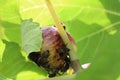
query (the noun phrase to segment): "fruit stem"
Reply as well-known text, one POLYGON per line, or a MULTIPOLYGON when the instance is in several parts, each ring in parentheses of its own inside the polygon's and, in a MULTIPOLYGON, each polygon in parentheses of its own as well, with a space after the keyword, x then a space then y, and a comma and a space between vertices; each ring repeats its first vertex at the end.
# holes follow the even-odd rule
POLYGON ((59 19, 58 18, 58 17, 55 11, 51 2, 49 1, 51 0, 45 0, 47 6, 50 12, 55 23, 55 27, 56 26, 61 37, 65 44, 67 44, 67 46, 70 50, 70 57, 72 61, 73 61, 77 59, 76 51, 73 46, 69 39, 68 38, 68 37, 59 19))

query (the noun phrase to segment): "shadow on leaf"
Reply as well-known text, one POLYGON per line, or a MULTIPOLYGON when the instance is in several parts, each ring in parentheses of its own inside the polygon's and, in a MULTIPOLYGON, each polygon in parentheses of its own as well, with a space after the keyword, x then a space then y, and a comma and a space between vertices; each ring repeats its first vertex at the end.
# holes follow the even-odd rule
POLYGON ((21 75, 25 77, 30 77, 31 80, 32 78, 32 76, 34 80, 35 79, 44 78, 45 76, 45 72, 32 62, 30 61, 26 61, 24 56, 22 55, 20 46, 17 44, 13 42, 9 42, 4 40, 5 41, 3 41, 6 46, 6 47, 3 54, 2 59, 2 63, 0 63, 0 70, 1 74, 7 77, 8 78, 10 78, 16 80, 18 74, 22 72, 28 72, 28 71, 37 73, 39 75, 36 77, 33 76, 37 76, 36 75, 36 74, 33 75, 29 74, 25 75, 27 74, 21 75))

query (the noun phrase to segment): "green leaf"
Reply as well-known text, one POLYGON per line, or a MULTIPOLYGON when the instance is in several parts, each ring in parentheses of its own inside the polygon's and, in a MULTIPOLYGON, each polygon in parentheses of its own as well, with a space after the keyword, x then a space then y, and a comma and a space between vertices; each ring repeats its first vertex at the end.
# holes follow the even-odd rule
POLYGON ((21 20, 19 13, 19 5, 18 0, 10 0, 12 1, 6 0, 0 0, 0 7, 1 5, 0 12, 0 20, 12 23, 19 24, 20 24, 21 20))
POLYGON ((19 13, 19 9, 18 6, 19 8, 18 1, 19 0, 10 0, 12 1, 6 0, 0 0, 0 7, 1 5, 0 12, 0 30, 1 28, 0 33, 0 38, 5 39, 5 40, 14 42, 19 43, 20 46, 21 43, 21 35, 20 30, 21 18, 19 13))
POLYGON ((23 80, 23 76, 25 79, 26 80, 32 80, 30 79, 35 80, 41 78, 45 78, 46 74, 46 72, 42 69, 41 69, 35 64, 27 59, 27 55, 28 56, 25 52, 20 49, 22 49, 21 44, 21 19, 19 13, 18 4, 18 0, 10 0, 12 1, 6 0, 0 0, 0 7, 1 5, 0 12, 0 38, 1 38, 5 41, 1 41, 0 39, 0 74, 3 76, 0 76, 0 80, 23 80), (2 78, 5 76, 5 79, 2 78))
POLYGON ((33 80, 41 78, 44 78, 46 74, 46 72, 38 67, 36 64, 27 60, 24 52, 21 52, 21 49, 19 45, 13 42, 11 42, 3 41, 6 46, 2 57, 2 62, 0 62, 0 73, 7 78, 11 78, 9 79, 17 80, 15 79, 19 80, 23 79, 24 78, 23 77, 27 77, 25 78, 24 79, 28 80, 33 79, 33 80), (31 76, 33 77, 30 77, 31 76))
POLYGON ((30 20, 24 20, 22 23, 21 31, 22 33, 22 44, 23 48, 28 54, 32 52, 36 52, 40 51, 41 46, 42 42, 42 32, 40 28, 38 23, 32 22, 32 19, 28 19, 30 20))
MULTIPOLYGON (((82 64, 87 63, 92 63, 91 66, 92 70, 82 71, 84 72, 79 75, 78 74, 77 80, 79 79, 88 80, 112 80, 117 79, 118 75, 120 75, 119 71, 120 69, 118 68, 120 65, 118 65, 120 56, 119 54, 120 50, 117 50, 118 53, 117 54, 115 48, 118 43, 119 45, 119 38, 117 35, 116 37, 114 36, 118 34, 119 29, 118 28, 120 25, 120 8, 119 10, 120 5, 119 1, 107 0, 74 0, 76 1, 70 0, 69 1, 65 0, 58 1, 56 0, 52 0, 54 6, 57 12, 59 17, 67 26, 68 31, 72 34, 77 44, 78 49, 78 53, 79 59, 82 64), (117 56, 113 56, 113 55, 115 52, 117 56), (116 63, 112 64, 114 65, 111 64, 111 61, 116 63), (96 75, 95 76, 97 77, 90 77, 92 76, 96 75), (100 56, 104 56, 104 60, 102 57, 100 56), (112 68, 113 65, 116 68, 112 68), (101 71, 101 76, 99 72, 99 71, 101 71), (113 41, 113 40, 115 37, 115 41, 113 41), (114 72, 109 72, 112 70, 114 72), (111 76, 112 74, 116 76, 111 76), (106 36, 109 36, 107 39, 106 36), (104 48, 104 50, 102 49, 100 48, 104 48), (117 59, 116 61, 116 57, 118 57, 117 59), (115 70, 119 69, 118 70, 118 71, 115 70), (97 52, 100 51, 102 52, 97 52), (101 64, 100 62, 101 59, 101 64), (88 77, 85 76, 87 75, 88 77), (110 58, 110 62, 109 60, 110 58), (102 73, 103 71, 103 75, 102 73)), ((48 12, 45 6, 44 7, 44 2, 35 0, 37 1, 31 1, 29 5, 25 4, 22 1, 21 3, 22 7, 21 8, 21 15, 23 19, 25 19, 31 17, 33 18, 33 20, 38 22, 42 24, 43 25, 49 24, 53 24, 53 22, 49 20, 51 20, 50 14, 48 12), (34 16, 32 12, 32 11, 34 11, 34 16), (44 21, 42 20, 45 19, 44 21)), ((117 47, 119 48, 120 46, 118 45, 117 47)))
POLYGON ((2 75, 0 73, 0 80, 6 80, 6 78, 2 75))
POLYGON ((5 47, 5 45, 0 38, 0 62, 2 62, 2 58, 5 47))
MULTIPOLYGON (((119 80, 120 78, 120 66, 119 62, 120 56, 120 48, 119 50, 120 44, 120 37, 119 39, 120 31, 120 1, 118 0, 65 0, 51 0, 60 19, 60 20, 66 24, 66 28, 71 34, 74 38, 77 44, 78 52, 78 56, 81 63, 81 64, 90 63, 91 63, 91 66, 87 69, 78 74, 75 80, 119 80)), ((27 19, 32 18, 34 22, 37 22, 41 24, 41 26, 45 26, 49 25, 54 24, 46 6, 44 0, 20 0, 19 9, 18 8, 17 0, 0 0, 0 18, 2 25, 3 30, 2 32, 2 36, 5 35, 4 39, 12 42, 4 42, 5 48, 2 58, 2 66, 0 62, 0 74, 10 79, 23 80, 23 76, 24 77, 28 80, 34 80, 39 79, 45 77, 46 74, 34 64, 32 62, 28 62, 26 59, 27 55, 21 53, 20 38, 20 28, 21 21, 20 17, 23 19, 27 19), (10 27, 15 25, 19 27, 10 27), (17 66, 13 63, 20 64, 17 66), (20 11, 20 15, 18 14, 20 11), (28 71, 32 71, 32 73, 30 72, 28 71), (7 27, 4 26, 7 25, 7 27), (10 26, 8 25, 11 24, 10 26), (10 58, 13 57, 15 58, 10 58), (8 73, 7 71, 8 68, 8 73)))
MULTIPOLYGON (((89 52, 90 50, 88 48, 92 49, 89 46, 93 44, 94 44, 94 42, 98 39, 98 35, 100 37, 101 35, 100 41, 99 39, 99 44, 96 48, 96 50, 91 57, 93 57, 92 59, 92 63, 90 67, 86 70, 81 73, 77 78, 77 79, 88 80, 88 79, 91 80, 115 80, 119 77, 120 73, 120 67, 119 69, 120 65, 119 63, 120 55, 120 48, 119 50, 120 45, 119 41, 120 39, 119 34, 120 36, 120 27, 118 26, 115 27, 117 31, 114 35, 110 35, 107 31, 103 31, 90 37, 89 41, 88 46, 86 49, 85 53, 88 53, 86 52, 91 53, 89 52)), ((85 56, 88 57, 90 56, 85 56)), ((119 24, 120 26, 120 23, 119 24)))
POLYGON ((8 41, 10 41, 18 43, 20 46, 21 44, 21 35, 20 24, 10 23, 11 22, 2 21, 2 26, 4 30, 3 31, 3 35, 6 35, 2 38, 8 41))

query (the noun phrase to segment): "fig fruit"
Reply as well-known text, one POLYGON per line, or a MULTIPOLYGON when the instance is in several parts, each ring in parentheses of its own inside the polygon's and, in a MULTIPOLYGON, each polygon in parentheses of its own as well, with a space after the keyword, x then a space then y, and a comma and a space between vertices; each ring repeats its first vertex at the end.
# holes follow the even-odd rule
MULTIPOLYGON (((68 45, 64 43, 58 32, 56 27, 52 26, 53 27, 43 27, 41 28, 42 32, 42 39, 43 37, 42 45, 40 51, 41 52, 34 52, 30 53, 28 57, 29 57, 29 59, 35 62, 38 66, 42 67, 48 72, 49 76, 50 77, 54 77, 60 75, 64 73, 69 69, 71 62, 69 54, 70 49, 65 46, 68 45)), ((75 43, 73 39, 70 34, 66 32, 67 35, 72 44, 76 45, 75 44, 75 43)))

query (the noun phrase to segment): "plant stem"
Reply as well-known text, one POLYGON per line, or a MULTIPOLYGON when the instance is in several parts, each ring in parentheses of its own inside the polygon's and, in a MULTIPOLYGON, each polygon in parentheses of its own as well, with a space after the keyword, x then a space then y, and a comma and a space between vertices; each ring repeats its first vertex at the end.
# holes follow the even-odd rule
POLYGON ((51 14, 56 26, 61 37, 65 44, 67 44, 67 46, 70 50, 70 55, 71 61, 73 61, 77 60, 77 56, 76 51, 73 46, 69 39, 68 38, 68 37, 64 29, 63 28, 63 27, 59 19, 58 18, 58 17, 55 11, 51 2, 49 1, 51 0, 45 0, 47 6, 51 14))

